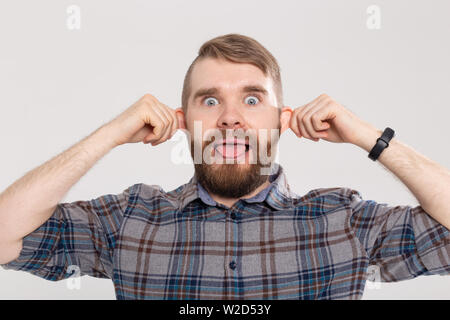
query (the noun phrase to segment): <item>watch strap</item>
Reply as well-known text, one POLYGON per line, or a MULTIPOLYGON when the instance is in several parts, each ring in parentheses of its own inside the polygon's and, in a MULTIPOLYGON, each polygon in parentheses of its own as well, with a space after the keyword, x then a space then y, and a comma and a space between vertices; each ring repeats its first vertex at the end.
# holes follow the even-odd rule
POLYGON ((371 150, 368 155, 368 157, 374 161, 377 160, 382 151, 389 146, 389 141, 393 138, 395 134, 394 130, 388 127, 387 127, 382 134, 377 140, 375 145, 371 150))

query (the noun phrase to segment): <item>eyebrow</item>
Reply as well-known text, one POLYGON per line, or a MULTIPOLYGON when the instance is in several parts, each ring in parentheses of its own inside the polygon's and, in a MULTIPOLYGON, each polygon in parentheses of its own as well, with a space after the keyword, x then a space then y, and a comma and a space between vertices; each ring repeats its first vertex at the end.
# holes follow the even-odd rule
MULTIPOLYGON (((217 94, 220 92, 219 88, 215 87, 210 87, 212 88, 202 88, 196 91, 194 95, 193 96, 193 101, 195 101, 199 98, 204 96, 217 94)), ((248 85, 241 88, 241 91, 246 93, 253 92, 258 92, 267 96, 268 95, 268 91, 263 87, 259 85, 253 85, 255 84, 251 85, 248 85)))

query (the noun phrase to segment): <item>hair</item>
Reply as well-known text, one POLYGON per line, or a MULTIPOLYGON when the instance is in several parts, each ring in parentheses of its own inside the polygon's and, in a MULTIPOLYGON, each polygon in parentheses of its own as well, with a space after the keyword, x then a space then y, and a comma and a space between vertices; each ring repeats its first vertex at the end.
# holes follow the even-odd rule
POLYGON ((273 81, 274 87, 280 114, 283 103, 283 96, 280 72, 280 68, 277 61, 274 57, 267 49, 254 39, 247 36, 234 33, 228 34, 216 37, 204 43, 200 48, 197 56, 191 64, 185 76, 183 85, 182 96, 182 110, 186 113, 191 90, 190 79, 192 71, 196 63, 201 59, 209 58, 224 59, 236 63, 249 63, 259 68, 265 76, 270 75, 273 81))

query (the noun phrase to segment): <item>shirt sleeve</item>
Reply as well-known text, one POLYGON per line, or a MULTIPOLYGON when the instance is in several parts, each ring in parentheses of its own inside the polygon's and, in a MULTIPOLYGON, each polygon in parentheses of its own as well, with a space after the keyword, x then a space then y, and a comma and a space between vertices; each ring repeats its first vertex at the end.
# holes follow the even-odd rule
POLYGON ((112 278, 113 266, 113 253, 124 214, 127 208, 131 187, 118 194, 109 194, 87 201, 77 201, 70 203, 59 203, 50 218, 38 228, 23 238, 22 248, 18 258, 6 264, 0 265, 5 269, 9 269, 28 272, 45 279, 53 281, 65 279, 73 275, 88 275, 100 278, 112 278))
POLYGON ((359 191, 351 190, 350 195, 350 205, 352 210, 351 223, 357 236, 367 253, 371 265, 376 265, 380 273, 380 281, 390 282, 410 279, 422 275, 450 275, 450 231, 433 218, 420 206, 415 207, 404 205, 390 206, 385 203, 378 203, 372 200, 363 200, 359 191))

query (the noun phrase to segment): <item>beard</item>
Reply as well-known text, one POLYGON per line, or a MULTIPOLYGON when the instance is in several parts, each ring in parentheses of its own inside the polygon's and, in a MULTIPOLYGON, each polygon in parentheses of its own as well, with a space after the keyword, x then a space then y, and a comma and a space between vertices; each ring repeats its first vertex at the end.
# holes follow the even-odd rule
MULTIPOLYGON (((268 174, 262 174, 262 172, 267 172, 267 168, 270 168, 273 162, 272 149, 272 144, 269 138, 265 150, 270 162, 261 163, 259 153, 251 149, 249 151, 256 159, 256 163, 236 163, 208 164, 202 159, 201 163, 194 163, 196 177, 198 182, 209 192, 224 198, 239 198, 250 193, 267 181, 269 176, 268 174)), ((211 142, 206 141, 201 143, 202 156, 205 149, 211 142)), ((194 160, 194 145, 195 141, 191 141, 191 156, 194 160)), ((257 141, 258 151, 261 146, 258 139, 257 141)), ((225 130, 222 135, 225 136, 225 130)), ((278 129, 281 129, 279 124, 278 129)))

